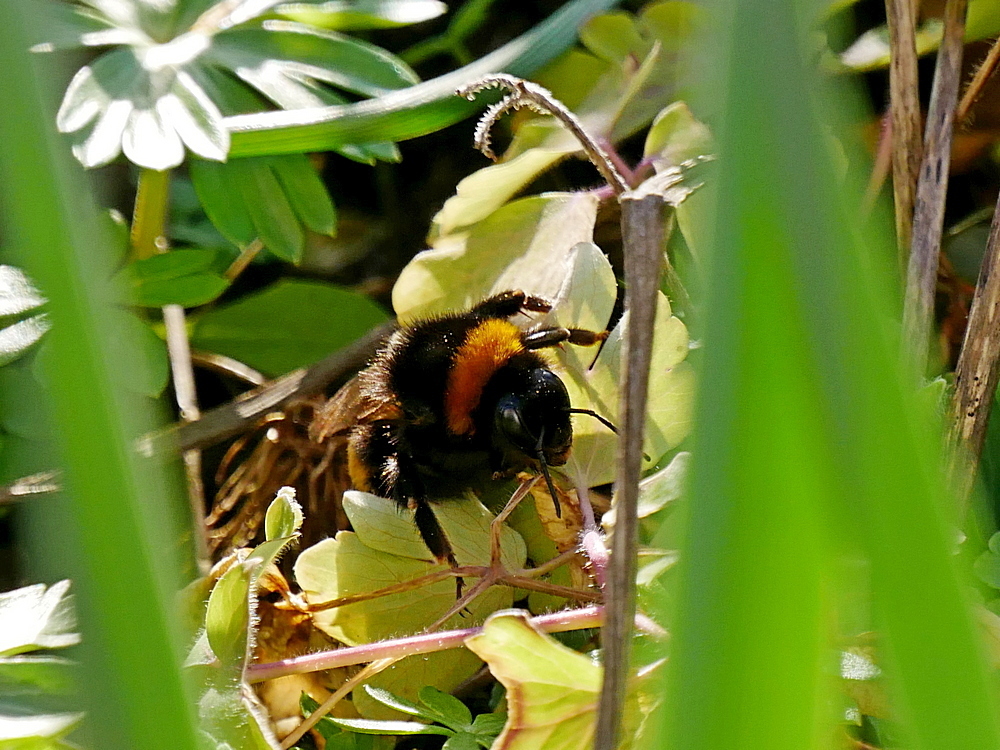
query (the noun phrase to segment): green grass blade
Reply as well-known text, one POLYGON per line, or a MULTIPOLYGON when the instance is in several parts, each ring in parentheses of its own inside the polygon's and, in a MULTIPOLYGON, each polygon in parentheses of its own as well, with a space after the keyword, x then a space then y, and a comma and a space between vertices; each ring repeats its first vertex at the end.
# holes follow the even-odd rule
POLYGON ((579 26, 594 15, 614 7, 618 0, 574 0, 530 31, 473 63, 434 79, 384 96, 351 104, 314 109, 271 112, 226 118, 225 124, 232 132, 231 156, 328 150, 346 144, 404 140, 433 132, 465 118, 482 106, 454 95, 457 89, 487 74, 503 71, 526 77, 574 43, 579 26))
POLYGON ((719 173, 700 403, 697 412, 688 532, 672 654, 667 731, 677 748, 795 748, 828 746, 833 730, 832 676, 835 665, 833 606, 845 607, 833 571, 855 540, 865 560, 882 657, 908 746, 927 749, 1000 747, 996 699, 953 554, 936 441, 915 407, 898 366, 898 332, 884 323, 900 316, 888 279, 889 232, 862 234, 855 225, 860 195, 840 195, 821 119, 823 84, 813 79, 801 51, 810 48, 802 4, 787 0, 741 0, 719 10, 726 38, 712 48, 720 73, 719 173))
POLYGON ((27 25, 35 3, 0 2, 0 21, 6 38, 0 48, 0 99, 0 166, 6 237, 15 243, 20 259, 50 301, 51 328, 46 376, 63 463, 68 513, 49 522, 61 535, 35 539, 34 554, 58 557, 78 549, 73 574, 85 646, 85 669, 82 691, 87 704, 92 747, 175 750, 195 747, 195 730, 180 671, 180 651, 174 619, 177 570, 168 552, 177 545, 167 513, 170 506, 162 476, 150 466, 139 467, 133 446, 137 416, 143 405, 130 402, 123 382, 138 355, 121 331, 114 330, 115 312, 107 293, 111 244, 99 234, 97 212, 65 142, 55 139, 51 92, 44 85, 56 79, 52 71, 32 68, 43 59, 29 57, 27 25))

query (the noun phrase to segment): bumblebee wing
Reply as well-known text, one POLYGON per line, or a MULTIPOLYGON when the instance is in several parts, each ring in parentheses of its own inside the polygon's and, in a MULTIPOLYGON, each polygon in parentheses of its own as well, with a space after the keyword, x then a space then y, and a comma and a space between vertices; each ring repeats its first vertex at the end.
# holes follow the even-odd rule
POLYGON ((401 412, 395 400, 378 395, 364 385, 364 372, 350 380, 315 412, 309 430, 310 439, 321 443, 338 434, 345 434, 353 427, 359 424, 366 424, 383 419, 397 419, 401 412))

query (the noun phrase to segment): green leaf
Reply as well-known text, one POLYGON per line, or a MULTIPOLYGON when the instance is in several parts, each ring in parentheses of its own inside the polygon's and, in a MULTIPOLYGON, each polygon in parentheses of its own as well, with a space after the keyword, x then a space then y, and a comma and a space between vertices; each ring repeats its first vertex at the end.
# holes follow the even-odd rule
POLYGON ((206 635, 213 652, 224 665, 241 665, 246 653, 247 633, 250 622, 248 599, 251 583, 249 574, 237 560, 218 581, 211 592, 206 611, 206 635))
POLYGON ((10 656, 37 650, 63 648, 78 644, 81 638, 77 632, 72 597, 68 595, 70 582, 65 580, 47 587, 43 584, 33 585, 0 594, 0 656, 10 656))
POLYGON ((7 265, 0 265, 0 318, 24 313, 42 306, 46 301, 25 274, 18 267, 7 265))
POLYGON ((229 281, 211 270, 216 261, 217 253, 213 250, 191 249, 177 249, 148 258, 133 261, 122 272, 118 282, 129 287, 131 294, 130 301, 139 306, 152 307, 161 307, 168 304, 177 304, 187 307, 192 307, 212 301, 228 288, 229 281))
POLYGON ((55 745, 44 740, 55 740, 67 734, 84 716, 78 713, 72 714, 57 714, 25 716, 0 716, 0 747, 23 750, 46 750, 53 748, 65 747, 60 743, 55 745))
POLYGON ((477 715, 472 725, 472 732, 476 737, 485 742, 484 746, 488 748, 494 738, 502 731, 508 716, 504 713, 486 713, 477 715))
POLYGON ((458 732, 447 739, 442 747, 442 750, 478 750, 481 744, 473 734, 466 732, 458 732))
POLYGON ((467 66, 427 82, 365 102, 326 107, 320 111, 254 114, 230 118, 225 122, 233 135, 232 156, 274 153, 321 151, 352 143, 394 142, 430 133, 460 120, 472 113, 477 106, 453 94, 457 89, 489 73, 503 71, 526 77, 575 42, 577 26, 591 16, 616 4, 616 0, 573 0, 536 27, 503 47, 467 66))
POLYGON ((414 703, 401 698, 384 689, 366 684, 361 687, 366 694, 378 702, 387 707, 405 714, 422 718, 429 722, 433 721, 433 717, 429 715, 427 711, 414 703))
POLYGON ((278 538, 290 536, 299 530, 303 521, 303 515, 301 507, 296 499, 294 488, 285 486, 279 489, 275 498, 267 509, 264 522, 265 538, 270 541, 278 538))
POLYGON ((198 159, 192 159, 189 165, 190 176, 199 200, 207 216, 224 237, 240 248, 244 248, 256 238, 257 234, 251 214, 245 203, 239 199, 239 190, 238 183, 230 178, 232 170, 227 169, 225 165, 198 159))
MULTIPOLYGON (((691 456, 689 452, 683 451, 676 455, 666 467, 640 481, 640 493, 637 514, 639 518, 646 518, 662 510, 669 505, 675 503, 682 495, 687 477, 691 456)), ((614 506, 602 516, 601 523, 607 529, 614 528, 617 508, 614 506)))
POLYGON ((624 12, 617 12, 598 16, 592 19, 580 29, 580 42, 595 55, 611 62, 620 63, 630 56, 639 61, 648 54, 652 44, 642 37, 632 15, 624 12))
POLYGON ((330 31, 324 31, 302 24, 284 21, 265 21, 263 28, 247 28, 235 29, 219 36, 204 54, 205 60, 233 71, 242 79, 281 106, 288 107, 281 89, 287 81, 296 84, 304 79, 322 81, 351 92, 365 96, 378 96, 416 83, 420 80, 403 62, 379 47, 330 31))
POLYGON ((295 263, 301 259, 305 241, 303 229, 267 158, 235 159, 224 165, 230 185, 236 187, 249 213, 257 234, 269 250, 282 259, 295 263))
MULTIPOLYGON (((125 384, 132 392, 155 398, 163 392, 167 385, 169 374, 169 360, 165 342, 154 333, 149 324, 134 314, 118 310, 113 313, 116 325, 128 338, 115 339, 113 352, 126 373, 125 384), (131 342, 142 351, 142 358, 129 357, 127 352, 123 350, 125 341, 131 342)), ((44 346, 39 355, 45 355, 44 346)))
POLYGON ((334 237, 336 231, 336 213, 328 192, 317 171, 305 155, 289 155, 270 159, 270 164, 301 223, 312 231, 334 237))
POLYGON ((386 319, 385 313, 365 296, 324 283, 285 279, 256 294, 249 295, 232 304, 204 312, 194 322, 191 340, 193 346, 236 358, 267 374, 278 375, 315 362, 332 352, 347 345, 386 319), (317 311, 328 311, 328 319, 317 315, 317 311))
POLYGON ((662 110, 655 118, 646 136, 643 154, 644 158, 654 158, 658 169, 677 167, 690 160, 713 153, 714 147, 710 131, 704 124, 696 119, 685 102, 674 102, 662 110))
MULTIPOLYGON (((308 601, 314 603, 377 590, 442 570, 442 566, 434 563, 412 520, 412 511, 402 510, 392 501, 349 490, 344 496, 344 508, 355 531, 344 531, 303 551, 295 562, 295 577, 308 601)), ((428 585, 316 613, 314 625, 344 643, 359 644, 420 632, 455 604, 455 580, 448 578, 428 585)), ((429 685, 450 692, 477 670, 480 661, 469 652, 460 651, 407 658, 373 678, 368 684, 383 688, 404 699, 404 707, 397 709, 413 715, 419 689, 429 685)), ((459 564, 486 564, 489 559, 489 526, 493 516, 475 498, 463 498, 434 504, 433 510, 452 544, 459 564)), ((494 586, 468 605, 465 615, 455 614, 443 627, 469 627, 481 621, 491 612, 513 604, 513 590, 494 586)), ((524 544, 515 532, 505 527, 501 533, 501 559, 508 570, 523 567, 525 556, 524 544)), ((378 694, 375 700, 363 691, 354 691, 354 706, 365 718, 394 718, 396 709, 386 708, 384 695, 378 694)))
POLYGON ((356 719, 343 719, 335 717, 330 717, 332 722, 336 725, 354 732, 366 734, 391 735, 427 735, 450 736, 453 732, 447 728, 416 722, 356 719))
POLYGON ((30 349, 50 329, 51 325, 46 314, 41 314, 20 321, 0 329, 0 367, 17 359, 30 349))
POLYGON ((1000 556, 990 550, 983 553, 976 559, 973 565, 973 571, 978 578, 985 583, 994 588, 1000 589, 1000 556))
POLYGON ((455 731, 466 730, 472 725, 472 714, 462 701, 449 694, 430 686, 420 690, 419 699, 431 712, 435 721, 449 727, 455 731))
MULTIPOLYGON (((494 745, 512 750, 577 750, 592 746, 602 675, 602 668, 588 657, 572 650, 536 630, 523 612, 496 613, 487 620, 482 632, 466 639, 466 646, 485 660, 492 674, 507 690, 508 715, 506 725, 494 745)), ((633 681, 623 717, 623 736, 633 738, 634 747, 644 747, 636 731, 652 707, 648 698, 641 695, 649 686, 633 681)))
MULTIPOLYGON (((354 532, 343 532, 302 552, 296 561, 295 576, 309 602, 319 602, 379 589, 440 570, 420 537, 409 510, 400 510, 395 502, 364 493, 349 491, 344 495, 344 508, 354 528, 354 532)), ((314 619, 316 626, 345 643, 358 644, 419 632, 447 610, 454 602, 455 586, 451 578, 422 587, 317 613, 314 619)), ((433 510, 452 544, 459 564, 486 564, 489 559, 489 525, 493 517, 476 499, 466 498, 451 502, 434 503, 433 510)), ((494 609, 512 604, 512 591, 494 588, 470 604, 471 615, 464 618, 456 615, 454 621, 466 627, 494 609)), ((505 527, 501 536, 502 561, 509 570, 522 566, 526 555, 523 543, 515 532, 505 527)))
POLYGON ((318 27, 343 31, 389 28, 418 23, 438 17, 447 11, 447 5, 439 0, 357 0, 351 3, 344 0, 334 0, 321 3, 287 3, 279 6, 274 10, 278 15, 318 27))
POLYGON ((214 586, 208 600, 205 617, 205 635, 212 650, 222 663, 226 673, 235 679, 241 675, 244 664, 250 656, 249 647, 252 642, 250 628, 255 627, 256 595, 257 580, 267 566, 275 560, 298 536, 297 529, 303 518, 290 488, 283 488, 269 506, 265 516, 268 529, 273 532, 291 529, 288 535, 270 538, 252 550, 239 549, 229 557, 229 567, 214 586))
POLYGON ((402 271, 393 290, 393 306, 400 320, 411 320, 452 310, 463 310, 496 292, 517 289, 553 300, 559 295, 576 243, 591 241, 598 203, 594 196, 584 193, 549 193, 512 202, 472 227, 468 233, 460 233, 435 240, 432 249, 418 254, 402 271))

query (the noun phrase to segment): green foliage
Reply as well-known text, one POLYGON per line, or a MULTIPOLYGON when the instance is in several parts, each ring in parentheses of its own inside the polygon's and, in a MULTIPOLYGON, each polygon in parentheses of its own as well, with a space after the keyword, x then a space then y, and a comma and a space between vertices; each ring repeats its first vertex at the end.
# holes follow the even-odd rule
POLYGON ((0 265, 0 367, 17 359, 35 344, 49 328, 50 324, 44 313, 38 312, 46 301, 23 272, 14 266, 0 265))
MULTIPOLYGON (((466 639, 466 645, 488 664, 491 672, 506 688, 508 721, 493 747, 508 750, 586 749, 592 746, 602 674, 600 665, 586 655, 574 651, 535 629, 522 612, 496 613, 488 619, 481 633, 466 639)), ((633 682, 623 718, 623 735, 632 747, 644 747, 646 720, 657 701, 648 677, 633 682)))
POLYGON ((329 107, 301 116, 295 113, 265 113, 228 118, 225 123, 233 133, 231 155, 238 156, 338 149, 348 144, 399 141, 433 132, 459 121, 475 112, 475 105, 454 96, 455 89, 501 69, 516 75, 529 76, 575 42, 577 28, 591 17, 616 5, 618 0, 572 0, 536 27, 487 56, 454 71, 402 91, 386 94, 371 101, 329 107))
POLYGON ((217 251, 206 249, 179 249, 168 253, 134 261, 124 268, 118 283, 120 287, 129 290, 129 301, 136 306, 157 308, 170 304, 192 307, 211 302, 229 287, 229 282, 215 271, 217 251))
MULTIPOLYGON (((434 562, 413 521, 412 511, 401 511, 393 501, 358 492, 346 492, 343 505, 355 531, 344 531, 301 552, 295 563, 295 578, 308 602, 315 604, 349 596, 376 591, 444 569, 434 562)), ((455 582, 451 578, 316 613, 313 624, 340 642, 355 645, 421 632, 445 613, 455 602, 455 582)), ((466 651, 430 654, 406 659, 374 677, 368 684, 383 687, 415 700, 420 688, 428 685, 451 691, 480 667, 477 659, 466 651)), ((434 512, 453 546, 459 565, 489 565, 489 525, 493 516, 481 503, 469 497, 434 504, 434 512)), ((489 613, 514 603, 514 591, 504 587, 493 587, 468 605, 466 613, 453 615, 444 627, 467 627, 482 622, 489 613)), ((501 558, 507 570, 523 568, 526 554, 522 539, 507 527, 501 532, 501 558)), ((385 707, 356 692, 355 707, 364 717, 385 718, 385 707)))
POLYGON ((275 13, 283 17, 322 28, 340 31, 392 28, 434 19, 448 10, 447 5, 439 0, 357 0, 350 2, 343 0, 328 0, 320 3, 295 2, 282 4, 275 8, 275 13))
POLYGON ((163 171, 183 162, 185 148, 203 158, 223 162, 228 156, 231 135, 222 122, 227 103, 219 94, 220 80, 229 75, 229 88, 243 86, 242 99, 250 95, 260 104, 242 112, 263 110, 267 101, 284 108, 304 107, 344 100, 325 86, 364 96, 375 96, 416 83, 417 77, 405 64, 377 46, 299 22, 259 18, 278 2, 232 4, 221 2, 211 5, 203 0, 153 5, 133 0, 94 0, 85 4, 51 9, 53 24, 45 31, 49 36, 34 47, 38 51, 82 47, 113 47, 76 73, 66 92, 56 120, 61 132, 81 134, 73 151, 86 167, 100 166, 122 153, 139 166, 163 171))
POLYGON ((235 245, 244 248, 257 238, 279 258, 296 264, 302 258, 306 229, 331 236, 336 233, 336 216, 333 204, 325 187, 307 157, 302 154, 238 159, 221 164, 195 159, 190 166, 191 180, 206 213, 220 232, 235 245))
MULTIPOLYGON (((870 612, 880 633, 886 678, 909 746, 972 748, 1000 743, 995 687, 956 564, 950 498, 943 486, 936 425, 917 401, 914 374, 901 372, 898 329, 898 303, 888 280, 891 229, 875 220, 861 228, 858 192, 836 172, 827 131, 844 119, 826 109, 830 90, 805 57, 811 30, 799 2, 730 2, 719 8, 718 36, 705 40, 716 60, 719 154, 707 253, 704 349, 682 556, 672 618, 665 742, 691 748, 803 748, 823 745, 830 725, 839 718, 828 668, 831 624, 854 623, 870 612)), ((844 107, 851 98, 837 90, 844 107)))
MULTIPOLYGON (((692 30, 665 22, 654 23, 653 18, 687 18, 696 12, 689 2, 662 2, 648 5, 637 18, 625 13, 593 17, 581 30, 581 40, 588 51, 572 50, 538 73, 537 79, 577 114, 587 131, 597 138, 616 143, 641 129, 678 96, 673 82, 679 74, 675 51, 692 30)), ((580 153, 580 144, 552 117, 543 117, 521 124, 501 163, 481 169, 459 182, 455 196, 449 199, 434 218, 430 238, 435 246, 489 216, 541 174, 570 155, 580 153)))
MULTIPOLYGON (((890 54, 888 27, 883 24, 861 34, 850 46, 836 57, 827 52, 826 59, 829 65, 855 72, 864 72, 888 67, 890 54)), ((964 39, 968 42, 995 37, 1000 30, 1000 8, 989 0, 970 0, 968 5, 964 39)), ((943 34, 943 25, 940 18, 932 17, 923 21, 916 30, 916 50, 919 57, 938 50, 943 34)))
POLYGON ((206 606, 204 629, 187 660, 189 667, 200 667, 206 686, 198 701, 203 735, 213 748, 223 750, 227 747, 264 750, 277 750, 279 744, 273 733, 267 713, 242 675, 252 655, 256 623, 257 584, 261 575, 298 537, 303 517, 293 489, 286 487, 279 491, 266 512, 266 540, 253 550, 238 550, 221 566, 228 567, 213 587, 206 606))
POLYGON ((472 750, 479 747, 488 750, 504 725, 506 718, 504 714, 480 714, 474 718, 468 708, 456 698, 432 687, 423 687, 419 693, 420 705, 403 699, 387 690, 365 686, 364 691, 371 698, 384 706, 398 712, 415 717, 423 721, 399 721, 356 719, 345 719, 328 717, 323 720, 350 732, 367 735, 407 736, 412 735, 436 735, 448 737, 443 746, 451 750, 472 750))
POLYGON ((279 375, 296 368, 314 363, 331 352, 350 343, 388 317, 368 298, 358 293, 320 282, 284 279, 261 292, 249 295, 233 303, 204 311, 195 318, 191 338, 192 346, 231 356, 267 374, 279 375))
POLYGON ((73 700, 75 675, 72 662, 51 652, 79 644, 72 598, 68 593, 70 581, 62 581, 49 587, 39 584, 0 594, 0 749, 11 750, 26 748, 45 750, 70 747, 61 741, 80 721, 83 714, 64 710, 73 700))

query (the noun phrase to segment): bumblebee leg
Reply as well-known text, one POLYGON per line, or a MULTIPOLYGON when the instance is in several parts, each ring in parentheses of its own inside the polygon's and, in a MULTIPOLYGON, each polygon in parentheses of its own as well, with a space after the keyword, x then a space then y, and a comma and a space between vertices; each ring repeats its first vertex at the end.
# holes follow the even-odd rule
MULTIPOLYGON (((424 542, 439 563, 447 564, 454 570, 458 565, 453 549, 432 509, 426 500, 414 500, 415 510, 414 520, 424 542)), ((456 600, 461 598, 465 580, 460 576, 456 576, 456 600)))
POLYGON ((493 296, 479 303, 470 310, 471 314, 481 318, 508 318, 522 311, 541 312, 549 312, 551 308, 551 303, 541 298, 526 294, 522 291, 507 291, 493 296))
POLYGON ((565 342, 576 345, 589 346, 597 344, 604 341, 608 335, 607 331, 597 332, 581 329, 572 329, 557 327, 534 331, 524 334, 522 338, 522 343, 526 349, 531 350, 555 346, 565 342))

